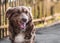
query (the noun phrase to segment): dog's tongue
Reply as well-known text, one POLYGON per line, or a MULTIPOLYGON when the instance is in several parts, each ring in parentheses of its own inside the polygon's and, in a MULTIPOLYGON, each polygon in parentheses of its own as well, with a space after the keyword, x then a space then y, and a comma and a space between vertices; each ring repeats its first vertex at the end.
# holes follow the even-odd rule
POLYGON ((25 29, 26 25, 27 24, 20 24, 21 29, 25 29))

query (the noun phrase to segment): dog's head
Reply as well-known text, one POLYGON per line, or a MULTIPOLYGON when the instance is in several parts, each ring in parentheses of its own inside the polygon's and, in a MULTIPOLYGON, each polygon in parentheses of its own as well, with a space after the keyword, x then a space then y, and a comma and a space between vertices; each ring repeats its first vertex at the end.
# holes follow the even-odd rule
POLYGON ((8 19, 10 23, 11 24, 16 27, 20 28, 21 29, 25 29, 26 27, 29 23, 30 21, 31 23, 32 19, 31 8, 29 7, 21 6, 19 7, 12 7, 8 8, 6 12, 6 16, 8 19))

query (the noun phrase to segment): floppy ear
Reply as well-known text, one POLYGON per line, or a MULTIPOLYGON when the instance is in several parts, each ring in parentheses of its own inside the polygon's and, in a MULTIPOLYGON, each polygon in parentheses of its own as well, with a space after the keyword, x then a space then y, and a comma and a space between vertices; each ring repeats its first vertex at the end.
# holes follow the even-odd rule
POLYGON ((6 10, 6 17, 9 18, 10 18, 10 17, 12 13, 13 9, 14 8, 10 7, 6 10))
MULTIPOLYGON (((26 32, 26 37, 24 38, 29 39, 31 38, 31 34, 34 29, 34 23, 32 21, 32 13, 30 12, 29 15, 30 19, 29 17, 29 23, 28 21, 26 30, 25 34, 26 32)), ((30 10, 30 9, 29 7, 29 12, 30 10)))
POLYGON ((29 22, 26 24, 31 25, 33 25, 32 19, 33 20, 32 12, 30 11, 32 11, 30 6, 29 8, 28 6, 29 14, 29 22))

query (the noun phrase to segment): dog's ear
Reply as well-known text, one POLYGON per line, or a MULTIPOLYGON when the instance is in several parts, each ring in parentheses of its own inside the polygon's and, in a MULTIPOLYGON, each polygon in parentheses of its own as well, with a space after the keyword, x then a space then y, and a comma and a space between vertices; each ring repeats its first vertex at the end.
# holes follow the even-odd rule
POLYGON ((28 7, 29 13, 29 20, 28 24, 32 23, 33 18, 32 11, 31 7, 28 7))
POLYGON ((32 9, 28 8, 30 12, 29 13, 29 18, 30 16, 28 23, 27 22, 26 34, 30 34, 31 36, 31 33, 34 28, 34 23, 32 22, 33 18, 32 15, 31 10, 32 9))
POLYGON ((10 7, 6 10, 6 18, 10 18, 10 17, 12 13, 13 9, 14 8, 10 7))

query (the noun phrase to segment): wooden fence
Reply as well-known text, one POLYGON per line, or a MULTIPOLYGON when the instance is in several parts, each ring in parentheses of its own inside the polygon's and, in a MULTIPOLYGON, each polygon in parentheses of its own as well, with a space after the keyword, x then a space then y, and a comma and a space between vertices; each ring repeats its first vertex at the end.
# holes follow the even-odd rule
MULTIPOLYGON (((33 18, 34 18, 33 22, 42 21, 40 22, 45 21, 45 16, 47 16, 42 13, 44 13, 43 10, 44 10, 43 7, 43 1, 39 0, 38 1, 36 0, 0 0, 0 39, 4 37, 8 36, 8 31, 7 27, 8 25, 8 21, 6 17, 5 16, 5 12, 8 7, 14 7, 24 5, 24 6, 28 6, 32 7, 33 18)), ((47 20, 47 19, 46 18, 46 20, 47 20)))

